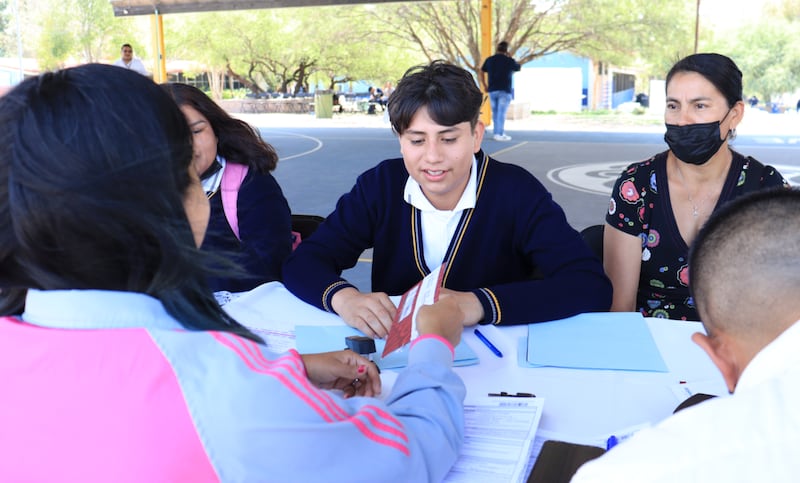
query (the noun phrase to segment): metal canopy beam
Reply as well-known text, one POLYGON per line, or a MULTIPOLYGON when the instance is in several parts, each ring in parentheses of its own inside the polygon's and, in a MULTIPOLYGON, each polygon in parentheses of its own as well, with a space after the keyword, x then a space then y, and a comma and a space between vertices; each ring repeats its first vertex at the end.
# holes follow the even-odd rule
MULTIPOLYGON (((237 10, 297 7, 342 5, 349 4, 367 4, 399 2, 401 0, 347 0, 343 1, 329 0, 110 0, 115 16, 125 16, 179 13, 237 10)), ((406 2, 415 0, 405 0, 406 2)))

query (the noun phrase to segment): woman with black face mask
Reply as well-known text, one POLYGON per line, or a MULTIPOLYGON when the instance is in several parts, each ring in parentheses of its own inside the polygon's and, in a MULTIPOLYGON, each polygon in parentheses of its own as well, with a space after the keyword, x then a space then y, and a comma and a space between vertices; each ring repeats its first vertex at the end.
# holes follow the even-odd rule
POLYGON ((604 233, 604 267, 614 287, 612 311, 640 311, 646 316, 688 320, 699 320, 689 289, 688 250, 700 228, 716 208, 744 193, 765 188, 788 185, 777 170, 736 152, 729 145, 743 116, 742 73, 731 59, 720 54, 705 53, 691 55, 677 62, 668 73, 666 81, 665 140, 670 149, 645 161, 632 164, 619 177, 612 192, 604 233))

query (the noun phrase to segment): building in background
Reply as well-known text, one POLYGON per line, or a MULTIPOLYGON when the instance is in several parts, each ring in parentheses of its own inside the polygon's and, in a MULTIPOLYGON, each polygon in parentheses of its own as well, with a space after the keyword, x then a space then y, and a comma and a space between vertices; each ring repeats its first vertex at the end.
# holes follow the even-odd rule
POLYGON ((635 69, 613 66, 603 62, 599 62, 567 52, 559 52, 544 56, 523 65, 521 71, 514 77, 514 101, 520 103, 527 103, 532 111, 577 112, 583 110, 592 110, 615 109, 625 103, 634 101, 636 95, 635 88, 638 74, 635 69))
POLYGON ((4 87, 9 88, 16 85, 26 78, 34 76, 39 74, 38 62, 34 59, 28 58, 23 58, 21 63, 19 57, 0 57, 0 88, 4 87), (22 76, 20 72, 20 64, 22 64, 22 76))

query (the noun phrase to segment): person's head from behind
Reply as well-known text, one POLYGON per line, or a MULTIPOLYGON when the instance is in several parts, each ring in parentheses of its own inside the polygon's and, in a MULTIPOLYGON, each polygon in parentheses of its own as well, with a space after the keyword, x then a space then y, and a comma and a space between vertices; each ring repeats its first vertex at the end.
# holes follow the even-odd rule
POLYGON ((735 131, 743 116, 744 110, 742 83, 742 73, 730 58, 716 53, 702 53, 691 55, 680 60, 670 69, 666 79, 666 101, 665 122, 668 127, 666 139, 674 153, 681 160, 694 164, 702 164, 710 158, 735 131))
POLYGON ((0 100, 0 287, 6 293, 29 289, 55 290, 96 289, 145 293, 161 300, 166 310, 188 328, 217 328, 236 323, 220 315, 206 284, 205 256, 197 249, 208 223, 209 205, 191 165, 192 153, 191 134, 181 111, 157 85, 133 71, 97 64, 90 64, 46 74, 24 81, 0 100))
POLYGON ((410 176, 419 183, 425 195, 436 208, 449 210, 454 207, 467 184, 474 155, 479 150, 485 127, 479 120, 483 96, 471 74, 463 68, 440 61, 436 61, 430 64, 409 69, 398 83, 388 102, 388 113, 393 130, 398 135, 405 164, 410 176))
POLYGON ((126 63, 130 62, 133 58, 133 49, 131 45, 127 43, 122 45, 121 50, 121 54, 122 60, 126 62, 126 63))
POLYGON ((497 52, 503 54, 508 53, 508 47, 509 45, 507 41, 502 41, 497 44, 497 52))
POLYGON ((161 86, 176 102, 185 116, 193 135, 194 153, 193 164, 198 175, 202 175, 213 163, 217 155, 223 156, 228 161, 243 164, 252 164, 251 160, 255 162, 254 166, 260 171, 265 172, 275 169, 278 157, 273 148, 261 140, 260 136, 245 122, 232 117, 202 91, 190 85, 178 83, 168 83, 161 86))
POLYGON ((696 238, 690 253, 690 287, 698 310, 708 335, 695 334, 693 338, 708 354, 720 370, 732 393, 743 370, 756 354, 800 318, 800 237, 800 190, 776 189, 758 192, 736 199, 713 214, 696 238))

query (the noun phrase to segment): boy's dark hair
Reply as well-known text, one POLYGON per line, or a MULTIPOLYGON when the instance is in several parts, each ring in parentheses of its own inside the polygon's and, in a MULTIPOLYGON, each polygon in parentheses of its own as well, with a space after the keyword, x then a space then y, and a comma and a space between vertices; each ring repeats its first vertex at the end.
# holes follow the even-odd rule
POLYGON ((508 47, 509 45, 507 41, 501 41, 497 46, 497 52, 502 53, 504 53, 508 52, 508 47))
POLYGON ((410 68, 398 83, 388 102, 388 111, 392 129, 400 136, 408 127, 414 115, 422 108, 426 108, 430 117, 438 124, 445 126, 451 126, 468 121, 473 129, 477 124, 483 100, 483 96, 471 74, 461 67, 438 60, 428 65, 422 65, 410 68))

